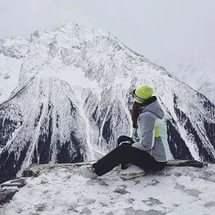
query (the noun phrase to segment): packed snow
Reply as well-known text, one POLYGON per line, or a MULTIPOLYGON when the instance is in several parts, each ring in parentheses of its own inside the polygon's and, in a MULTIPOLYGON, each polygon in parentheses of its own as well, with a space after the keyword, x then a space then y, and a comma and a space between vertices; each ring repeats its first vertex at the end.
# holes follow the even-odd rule
POLYGON ((102 214, 115 215, 182 215, 213 215, 215 207, 215 174, 215 168, 212 164, 201 169, 190 167, 167 167, 163 171, 156 173, 151 173, 142 177, 126 181, 122 180, 119 176, 119 168, 117 167, 109 173, 95 180, 87 179, 83 178, 80 174, 79 167, 57 166, 48 167, 43 169, 40 176, 27 179, 27 185, 19 190, 15 195, 11 202, 3 206, 0 210, 0 215, 50 215, 87 214, 98 215, 102 214))

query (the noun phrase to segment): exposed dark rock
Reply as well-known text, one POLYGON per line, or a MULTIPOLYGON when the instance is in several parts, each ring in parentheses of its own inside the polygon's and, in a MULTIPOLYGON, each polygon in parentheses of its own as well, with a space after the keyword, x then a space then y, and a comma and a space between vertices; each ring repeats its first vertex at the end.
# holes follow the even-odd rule
POLYGON ((26 185, 26 181, 25 178, 19 178, 17 179, 11 180, 1 184, 1 187, 16 187, 20 188, 26 185))
POLYGON ((167 121, 168 137, 169 147, 170 145, 170 150, 175 159, 186 159, 188 160, 193 159, 193 158, 185 142, 182 138, 180 134, 176 128, 176 124, 174 127, 174 121, 172 122, 171 123, 168 119, 167 121))
POLYGON ((12 199, 14 195, 18 190, 16 189, 0 189, 0 205, 2 205, 8 202, 12 199))

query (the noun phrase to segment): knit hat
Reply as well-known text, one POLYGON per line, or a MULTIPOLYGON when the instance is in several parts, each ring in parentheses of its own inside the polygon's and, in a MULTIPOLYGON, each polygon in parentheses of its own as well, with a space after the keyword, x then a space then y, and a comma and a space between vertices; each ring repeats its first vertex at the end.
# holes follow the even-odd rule
POLYGON ((151 97, 152 97, 153 93, 153 89, 150 87, 146 85, 142 85, 144 86, 140 86, 136 88, 134 92, 135 96, 135 101, 138 103, 143 103, 143 102, 151 97))

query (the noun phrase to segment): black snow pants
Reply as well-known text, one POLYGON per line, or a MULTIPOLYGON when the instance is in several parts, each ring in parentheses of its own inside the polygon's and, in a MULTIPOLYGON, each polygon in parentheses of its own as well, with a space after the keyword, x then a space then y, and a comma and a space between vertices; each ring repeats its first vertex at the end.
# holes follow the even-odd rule
POLYGON ((108 172, 114 168, 115 167, 122 163, 130 163, 134 165, 138 166, 146 171, 151 171, 149 170, 155 171, 163 169, 166 165, 166 162, 159 162, 154 159, 150 154, 134 147, 132 147, 132 145, 127 143, 123 143, 118 147, 113 150, 95 163, 93 164, 96 174, 100 176, 108 172))

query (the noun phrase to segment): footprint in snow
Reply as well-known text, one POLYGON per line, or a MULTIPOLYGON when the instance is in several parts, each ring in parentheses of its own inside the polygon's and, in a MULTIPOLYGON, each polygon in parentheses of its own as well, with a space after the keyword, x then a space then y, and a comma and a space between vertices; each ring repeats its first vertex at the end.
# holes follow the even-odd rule
POLYGON ((189 195, 193 197, 199 197, 199 195, 203 192, 198 191, 200 190, 194 189, 185 189, 187 188, 183 185, 181 185, 177 183, 176 184, 174 188, 178 190, 180 190, 189 195))
POLYGON ((150 198, 146 200, 142 200, 142 202, 143 202, 148 206, 156 206, 164 203, 162 203, 162 202, 157 199, 150 197, 150 198))
POLYGON ((208 201, 210 202, 206 202, 204 206, 204 207, 208 208, 212 208, 215 207, 215 201, 208 201))
POLYGON ((135 210, 131 207, 126 209, 125 210, 125 215, 164 215, 167 213, 157 210, 150 210, 146 211, 142 210, 135 210))

